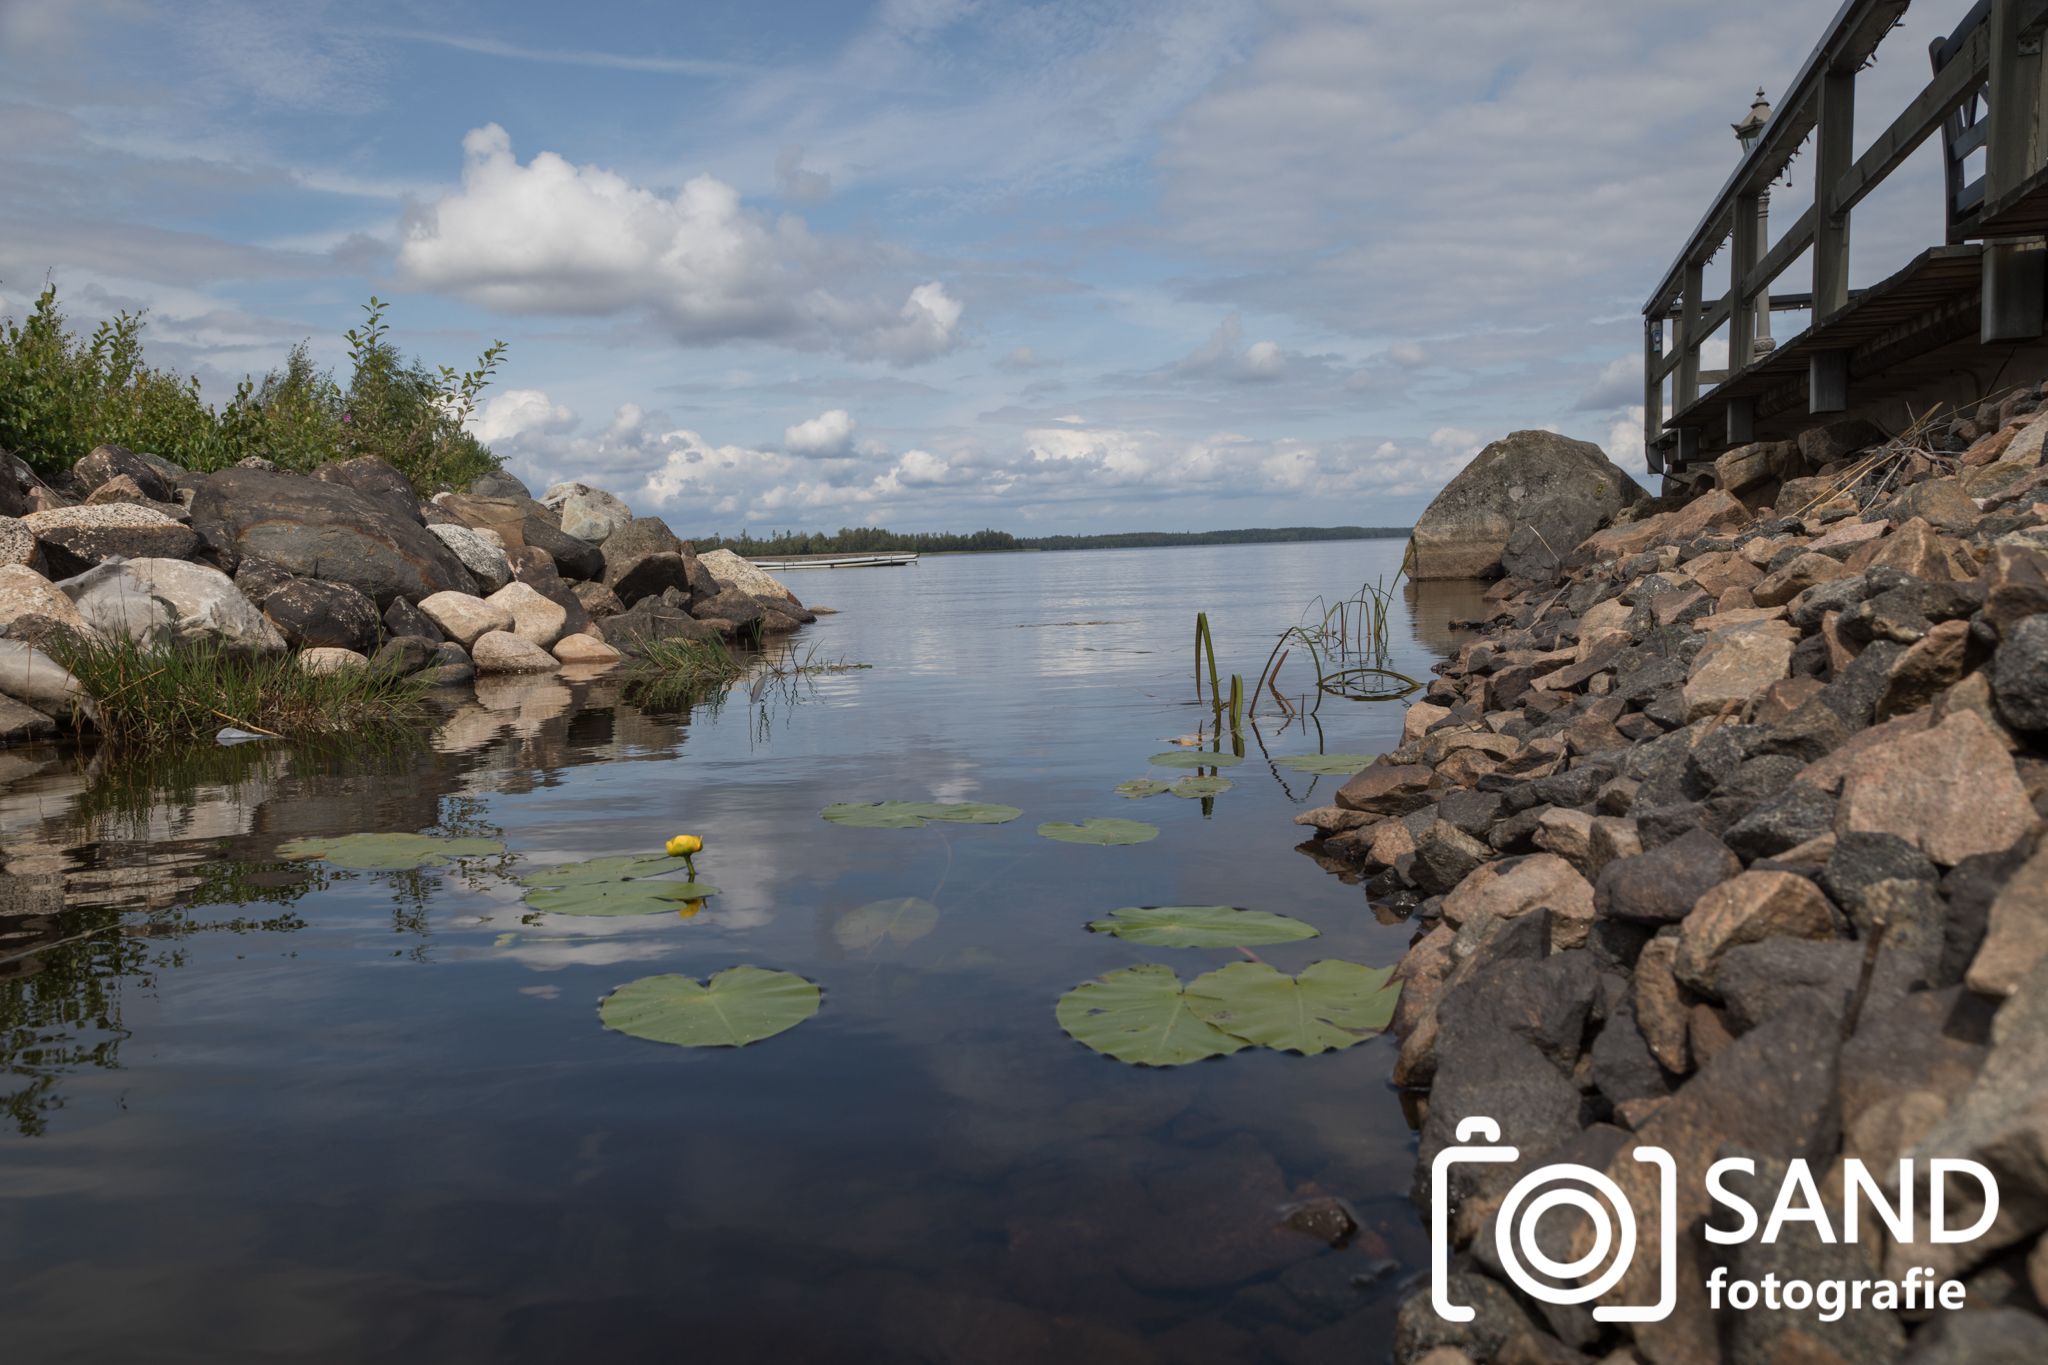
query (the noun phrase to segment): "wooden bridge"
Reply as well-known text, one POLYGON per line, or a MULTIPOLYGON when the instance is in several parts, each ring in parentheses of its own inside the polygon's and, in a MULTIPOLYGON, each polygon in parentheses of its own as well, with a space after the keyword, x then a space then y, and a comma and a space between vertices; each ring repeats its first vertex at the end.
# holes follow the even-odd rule
POLYGON ((1840 415, 1866 415, 1895 430, 1912 410, 1976 401, 2001 385, 2047 375, 2048 233, 2048 63, 2042 59, 2048 0, 1980 0, 1951 35, 1930 44, 1931 79, 1860 155, 1852 142, 1858 75, 1908 8, 1908 0, 1847 0, 1772 113, 1759 99, 1759 126, 1740 125, 1747 151, 1645 306, 1645 439, 1650 470, 1679 478, 1721 450, 1761 439, 1779 439, 1840 415), (1868 290, 1848 287, 1853 210, 1921 145, 1938 134, 1943 151, 1946 238, 1868 290), (1769 191, 1810 137, 1806 161, 1813 198, 1775 241, 1764 240, 1769 191), (1768 340, 1770 316, 1787 309, 1811 312, 1806 330, 1773 346, 1768 340), (1773 294, 1771 287, 1802 255, 1811 256, 1810 291, 1773 294), (1716 299, 1703 298, 1706 268, 1726 245, 1729 287, 1716 299), (1727 370, 1704 372, 1701 347, 1717 335, 1726 336, 1727 370))

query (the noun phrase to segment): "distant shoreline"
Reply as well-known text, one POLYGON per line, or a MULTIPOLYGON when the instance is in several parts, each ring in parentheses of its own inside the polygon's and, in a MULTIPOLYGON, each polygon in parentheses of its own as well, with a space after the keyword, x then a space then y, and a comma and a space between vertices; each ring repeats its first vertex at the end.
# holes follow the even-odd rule
POLYGON ((701 550, 725 548, 746 557, 778 557, 808 554, 916 552, 922 554, 954 554, 1150 548, 1216 545, 1273 544, 1408 538, 1412 527, 1337 527, 1286 527, 1187 532, 1144 531, 1087 535, 1017 536, 992 530, 969 533, 892 533, 885 530, 845 529, 836 534, 814 533, 788 534, 768 539, 743 538, 728 540, 715 535, 693 540, 701 550))

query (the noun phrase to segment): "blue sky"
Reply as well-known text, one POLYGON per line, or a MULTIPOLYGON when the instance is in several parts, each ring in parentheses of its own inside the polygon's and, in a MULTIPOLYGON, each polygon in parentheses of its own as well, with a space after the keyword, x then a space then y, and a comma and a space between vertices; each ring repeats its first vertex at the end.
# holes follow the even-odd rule
MULTIPOLYGON (((1781 90, 1835 9, 1835 1, 1178 0, 1174 3, 455 3, 0 0, 0 312, 17 314, 48 276, 77 320, 145 306, 153 357, 197 373, 216 396, 305 337, 328 365, 368 293, 391 300, 395 336, 432 363, 461 363, 499 336, 512 346, 478 429, 530 483, 581 477, 693 531, 883 524, 902 529, 1103 530, 1408 521, 1487 439, 1535 425, 1594 440, 1638 470, 1640 303, 1736 159, 1730 129, 1756 85, 1781 90)), ((1856 283, 1882 276, 1939 233, 1936 164, 1930 149, 1857 214, 1856 283)), ((1863 85, 1859 123, 1866 139, 1924 78, 1926 42, 1968 6, 1916 5, 1863 85)), ((1811 191, 1794 167, 1784 222, 1811 191)))

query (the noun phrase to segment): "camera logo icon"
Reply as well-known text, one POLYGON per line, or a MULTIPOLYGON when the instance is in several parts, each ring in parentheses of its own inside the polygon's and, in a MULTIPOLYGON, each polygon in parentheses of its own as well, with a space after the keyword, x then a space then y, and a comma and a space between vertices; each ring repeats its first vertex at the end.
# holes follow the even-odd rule
MULTIPOLYGON (((1512 1186, 1493 1221, 1498 1261, 1516 1286, 1536 1301, 1557 1305, 1582 1305, 1607 1293, 1628 1273, 1639 1250, 1636 1214, 1619 1185, 1603 1172, 1579 1163, 1554 1163, 1531 1169, 1512 1186), (1591 1246, 1568 1261, 1549 1254, 1540 1237, 1542 1219, 1562 1209, 1583 1216, 1592 1230, 1591 1246)), ((1512 1163, 1520 1158, 1519 1148, 1500 1144, 1500 1125, 1489 1117, 1469 1117, 1456 1126, 1456 1144, 1439 1152, 1432 1163, 1432 1304, 1438 1316, 1450 1322, 1470 1322, 1476 1314, 1471 1307, 1450 1303, 1447 1288, 1450 1251, 1448 1173, 1453 1164, 1512 1163)), ((1596 1305, 1590 1313, 1599 1322, 1655 1322, 1670 1316, 1676 1304, 1676 1175, 1674 1158, 1663 1148, 1638 1146, 1634 1159, 1658 1168, 1659 1294, 1653 1305, 1596 1305)))

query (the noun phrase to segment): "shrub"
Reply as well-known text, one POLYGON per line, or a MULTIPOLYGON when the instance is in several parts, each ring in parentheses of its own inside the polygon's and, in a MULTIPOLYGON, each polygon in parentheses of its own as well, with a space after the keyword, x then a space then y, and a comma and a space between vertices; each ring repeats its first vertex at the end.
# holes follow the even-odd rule
POLYGON ((488 449, 463 429, 507 349, 494 341, 468 372, 406 360, 388 339, 387 303, 372 296, 364 325, 346 333, 352 373, 346 386, 316 366, 305 343, 292 347, 282 368, 242 381, 229 402, 217 411, 202 399, 197 380, 146 366, 141 349, 142 314, 123 313, 99 325, 88 340, 67 332, 53 285, 44 290, 26 317, 0 327, 0 448, 14 450, 45 475, 59 473, 99 444, 110 443, 158 454, 193 470, 213 470, 253 455, 268 458, 281 467, 305 472, 334 460, 374 454, 394 465, 422 494, 463 485, 499 465, 488 449))

